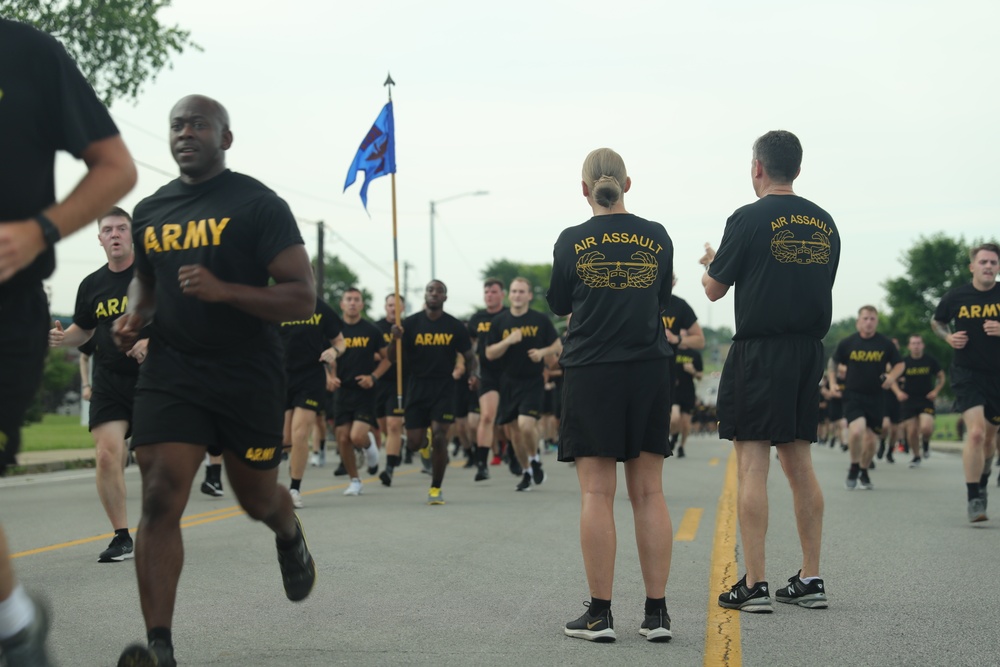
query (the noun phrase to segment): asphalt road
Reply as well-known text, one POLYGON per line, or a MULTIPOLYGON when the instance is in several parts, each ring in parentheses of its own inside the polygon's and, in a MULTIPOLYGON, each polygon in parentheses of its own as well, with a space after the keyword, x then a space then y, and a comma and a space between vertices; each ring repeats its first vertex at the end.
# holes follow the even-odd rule
MULTIPOLYGON (((547 482, 532 493, 515 493, 516 478, 497 466, 490 481, 475 484, 470 471, 452 466, 444 482, 445 507, 425 505, 428 478, 411 465, 401 468, 391 489, 369 480, 361 497, 343 497, 344 479, 331 477, 332 466, 307 470, 302 520, 320 571, 317 586, 309 600, 295 605, 284 598, 270 532, 240 515, 231 495, 215 500, 194 491, 185 517, 185 562, 173 630, 179 664, 187 666, 252 665, 575 665, 987 665, 1000 663, 995 640, 1000 598, 993 594, 1000 543, 1000 505, 993 521, 967 524, 959 455, 938 452, 919 470, 883 463, 872 473, 875 491, 845 491, 846 453, 814 446, 814 457, 826 500, 822 572, 831 599, 828 611, 781 606, 771 615, 716 613, 715 597, 726 587, 712 572, 720 502, 725 486, 730 444, 705 437, 691 440, 686 458, 666 461, 664 488, 677 536, 667 594, 675 639, 667 644, 648 644, 638 633, 644 599, 624 481, 620 478, 617 507, 618 557, 613 607, 618 642, 602 646, 563 636, 562 625, 583 612, 582 602, 589 598, 578 543, 579 492, 573 468, 546 456, 547 482), (717 649, 719 633, 730 633, 730 651, 717 649)), ((0 480, 3 518, 19 579, 50 598, 56 614, 50 643, 60 665, 112 666, 124 645, 145 637, 132 564, 97 564, 96 558, 111 536, 96 494, 92 469, 32 475, 0 480)), ((768 540, 768 578, 775 589, 800 567, 789 492, 775 461, 770 487, 771 519, 768 540)), ((139 475, 133 467, 127 471, 130 524, 139 522, 139 475)), ((735 523, 727 507, 719 534, 735 523)))

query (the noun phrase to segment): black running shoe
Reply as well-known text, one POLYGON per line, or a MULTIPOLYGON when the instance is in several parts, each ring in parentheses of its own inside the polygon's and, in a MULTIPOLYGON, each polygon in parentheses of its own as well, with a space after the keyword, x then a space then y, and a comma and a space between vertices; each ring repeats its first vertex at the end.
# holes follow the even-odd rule
POLYGON ((769 595, 767 582, 758 582, 752 587, 746 586, 746 574, 728 591, 720 595, 718 599, 719 605, 726 608, 756 613, 773 613, 773 606, 769 595))
POLYGON ((522 492, 531 490, 532 484, 532 476, 530 472, 525 472, 522 476, 521 480, 516 487, 516 491, 522 492))
POLYGON ((294 601, 301 601, 309 595, 316 579, 316 569, 315 564, 307 545, 300 521, 296 515, 298 540, 295 546, 287 550, 278 549, 277 553, 284 586, 288 599, 294 601))
POLYGON ((481 464, 483 465, 479 465, 474 479, 476 482, 488 480, 490 478, 489 467, 485 464, 481 464))
POLYGON ((3 665, 15 666, 48 667, 52 664, 49 660, 46 645, 46 641, 50 624, 50 617, 47 603, 29 593, 35 610, 34 618, 30 624, 11 637, 0 641, 0 653, 3 665))
POLYGON ((540 485, 545 481, 546 475, 540 461, 531 461, 530 465, 531 467, 532 480, 535 485, 540 485))
POLYGON ((800 578, 801 570, 788 580, 788 585, 776 591, 775 596, 778 602, 792 604, 811 609, 826 609, 828 605, 823 579, 814 579, 808 583, 803 583, 800 578))
POLYGON ((869 464, 867 469, 869 470, 873 470, 876 468, 876 464, 874 460, 872 460, 869 464))
POLYGON ((470 469, 476 466, 476 462, 472 456, 468 456, 465 463, 463 467, 465 469, 470 469))
POLYGON ((849 490, 854 490, 857 486, 859 474, 859 471, 850 469, 847 477, 845 483, 845 487, 849 490))
POLYGON ((384 486, 389 487, 392 485, 393 474, 392 470, 387 468, 378 476, 384 486))
POLYGON ((876 455, 876 456, 880 461, 884 455, 886 450, 886 446, 884 442, 880 442, 876 455))
POLYGON ((133 558, 134 543, 131 537, 116 534, 107 548, 99 556, 99 562, 103 563, 112 562, 119 562, 133 558))
POLYGON ((200 489, 203 494, 215 497, 220 497, 224 495, 223 488, 221 481, 206 479, 201 485, 200 489))
POLYGON ((677 454, 678 458, 684 458, 686 455, 683 446, 679 446, 677 449, 677 454))
POLYGON ((173 655, 173 648, 162 640, 153 640, 147 647, 137 643, 126 647, 118 659, 117 667, 176 667, 176 662, 173 655))
POLYGON ((671 640, 672 636, 670 628, 670 618, 665 608, 657 610, 650 614, 646 614, 639 631, 641 635, 651 642, 667 642, 671 640))
POLYGON ((343 462, 342 461, 333 473, 333 476, 345 476, 348 474, 343 462))
POLYGON ((589 609, 577 619, 566 624, 564 632, 567 636, 598 642, 615 642, 616 636, 613 626, 613 619, 610 609, 591 616, 589 600, 583 604, 589 609))
POLYGON ((380 466, 376 465, 375 466, 371 466, 367 467, 367 471, 369 475, 375 475, 378 471, 379 467, 380 466))
POLYGON ((893 464, 894 464, 893 449, 894 448, 889 448, 886 453, 886 459, 888 463, 893 464))
POLYGON ((516 457, 512 453, 509 458, 508 463, 509 469, 512 475, 519 476, 524 472, 516 457))
POLYGON ((867 470, 861 470, 859 474, 858 480, 858 484, 861 489, 868 490, 873 490, 874 486, 869 477, 867 470))
POLYGON ((413 456, 412 452, 408 447, 404 447, 403 456, 403 463, 408 464, 412 464, 413 460, 413 456))

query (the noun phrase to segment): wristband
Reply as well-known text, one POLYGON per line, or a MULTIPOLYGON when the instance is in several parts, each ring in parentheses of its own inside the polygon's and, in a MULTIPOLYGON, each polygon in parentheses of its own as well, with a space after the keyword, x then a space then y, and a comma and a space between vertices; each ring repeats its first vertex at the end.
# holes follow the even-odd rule
POLYGON ((378 378, 373 372, 370 376, 374 384, 378 382, 378 378))
POLYGON ((61 239, 61 234, 59 230, 51 220, 41 211, 34 217, 34 221, 38 224, 41 229, 45 242, 48 248, 54 248, 55 244, 61 239))

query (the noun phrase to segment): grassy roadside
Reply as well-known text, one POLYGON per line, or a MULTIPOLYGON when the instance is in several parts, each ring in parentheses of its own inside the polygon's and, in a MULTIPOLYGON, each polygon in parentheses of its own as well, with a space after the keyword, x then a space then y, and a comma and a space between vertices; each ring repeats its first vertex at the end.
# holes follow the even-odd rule
POLYGON ((41 423, 30 424, 22 429, 22 444, 21 451, 41 451, 67 449, 81 449, 93 447, 93 441, 88 429, 80 424, 80 417, 76 415, 67 415, 45 414, 41 423))

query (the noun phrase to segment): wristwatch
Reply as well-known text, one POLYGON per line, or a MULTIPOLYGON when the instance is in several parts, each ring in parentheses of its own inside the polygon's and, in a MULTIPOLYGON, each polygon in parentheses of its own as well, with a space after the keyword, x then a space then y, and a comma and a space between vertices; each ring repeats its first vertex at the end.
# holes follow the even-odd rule
POLYGON ((61 234, 59 230, 51 220, 43 213, 39 213, 34 218, 35 222, 38 224, 42 231, 45 242, 48 248, 53 248, 57 242, 61 239, 61 234))

